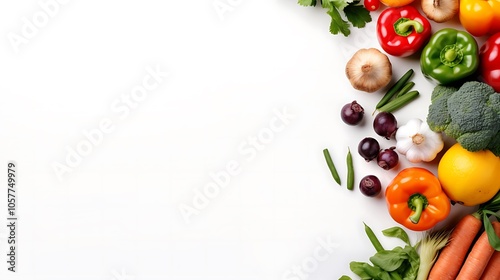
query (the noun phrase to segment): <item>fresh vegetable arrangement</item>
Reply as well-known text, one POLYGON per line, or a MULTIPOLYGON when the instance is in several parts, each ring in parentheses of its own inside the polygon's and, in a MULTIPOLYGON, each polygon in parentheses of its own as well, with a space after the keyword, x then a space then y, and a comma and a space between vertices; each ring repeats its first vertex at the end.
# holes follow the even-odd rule
MULTIPOLYGON (((349 12, 342 14, 349 5, 365 6, 359 18, 367 19, 365 11, 381 10, 376 19, 376 37, 380 46, 360 49, 345 63, 346 80, 354 90, 381 95, 373 111, 372 133, 382 138, 381 142, 367 134, 358 144, 357 153, 366 164, 374 164, 393 178, 388 183, 374 175, 355 173, 351 151, 347 148, 347 189, 353 191, 357 179, 360 193, 368 197, 383 197, 389 216, 401 226, 382 232, 387 236, 399 237, 406 245, 389 250, 384 249, 371 229, 365 225, 365 231, 377 252, 366 262, 351 262, 350 268, 353 273, 364 279, 500 279, 500 223, 494 219, 500 220, 500 16, 500 0, 420 0, 422 15, 413 0, 365 0, 362 4, 358 1, 319 1, 332 17, 331 33, 349 35, 349 12), (405 123, 398 123, 398 109, 414 106, 411 101, 419 97, 428 99, 427 115, 425 119, 414 116, 405 123), (420 69, 406 69, 403 75, 396 78, 393 60, 415 60, 420 69), (477 207, 476 212, 463 216, 457 224, 447 219, 453 207, 477 207), (434 90, 427 92, 413 88, 418 86, 412 77, 419 74, 428 79, 434 90), (423 236, 414 246, 410 243, 405 230, 423 232, 423 236), (442 27, 438 24, 455 19, 461 24, 461 28, 442 27), (400 158, 410 167, 401 167, 400 158), (432 30, 429 20, 434 22, 432 30), (484 40, 482 47, 477 43, 484 40)), ((340 113, 341 121, 355 129, 362 129, 368 107, 361 97, 344 105, 340 113)), ((336 182, 341 185, 332 162, 325 153, 327 164, 336 182)), ((316 1, 298 1, 300 5, 314 6, 316 1)), ((351 279, 347 275, 340 279, 351 279)))

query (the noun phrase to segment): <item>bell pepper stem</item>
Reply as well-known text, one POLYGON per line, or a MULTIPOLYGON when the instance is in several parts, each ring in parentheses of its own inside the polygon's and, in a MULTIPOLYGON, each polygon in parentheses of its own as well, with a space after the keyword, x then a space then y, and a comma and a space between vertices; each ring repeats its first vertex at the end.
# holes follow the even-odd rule
POLYGON ((424 31, 424 27, 423 24, 415 20, 413 20, 406 18, 399 18, 394 24, 394 28, 396 33, 401 36, 409 36, 412 32, 412 30, 414 30, 418 33, 422 33, 424 31))
POLYGON ((427 205, 427 200, 423 195, 419 194, 415 194, 411 196, 409 201, 408 202, 409 206, 413 211, 413 213, 409 218, 412 223, 417 224, 420 220, 423 211, 427 205))
POLYGON ((462 61, 463 57, 463 52, 461 48, 455 44, 451 44, 453 45, 448 45, 443 48, 440 53, 440 59, 443 64, 448 66, 450 67, 454 67, 460 63, 462 61))
POLYGON ((449 49, 445 52, 444 56, 447 61, 453 61, 455 60, 457 56, 457 51, 456 53, 455 49, 451 48, 449 49))

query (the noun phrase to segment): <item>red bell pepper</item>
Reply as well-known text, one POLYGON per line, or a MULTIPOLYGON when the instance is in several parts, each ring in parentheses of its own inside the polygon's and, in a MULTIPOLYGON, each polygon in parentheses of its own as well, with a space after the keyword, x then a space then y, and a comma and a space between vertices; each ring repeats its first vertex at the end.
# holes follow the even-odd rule
POLYGON ((409 56, 421 50, 430 37, 431 35, 431 26, 426 17, 421 15, 416 8, 409 6, 400 7, 388 8, 380 13, 377 23, 377 36, 380 44, 384 51, 391 55, 402 57, 409 56))
POLYGON ((480 49, 479 53, 480 61, 480 74, 482 79, 488 84, 494 88, 496 92, 500 92, 500 33, 497 33, 489 38, 487 40, 480 49))

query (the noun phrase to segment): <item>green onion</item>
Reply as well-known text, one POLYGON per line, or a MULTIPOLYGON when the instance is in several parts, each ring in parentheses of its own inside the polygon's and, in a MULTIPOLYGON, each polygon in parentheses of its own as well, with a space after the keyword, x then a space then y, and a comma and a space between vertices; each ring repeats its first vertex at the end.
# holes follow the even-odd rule
POLYGON ((353 190, 354 188, 354 169, 352 156, 349 148, 347 155, 346 161, 347 165, 347 189, 349 190, 353 190))
POLYGON ((409 69, 389 90, 386 93, 376 106, 376 110, 380 108, 389 102, 394 95, 400 91, 402 87, 406 84, 412 75, 413 75, 414 71, 413 69, 409 69))
POLYGON ((381 112, 393 112, 409 103, 419 96, 419 92, 415 90, 407 93, 400 97, 396 98, 385 105, 378 109, 381 112))
POLYGON ((338 173, 335 167, 332 159, 328 150, 329 149, 324 149, 323 152, 325 158, 328 166, 334 179, 337 183, 339 185, 341 185, 341 181, 338 173))

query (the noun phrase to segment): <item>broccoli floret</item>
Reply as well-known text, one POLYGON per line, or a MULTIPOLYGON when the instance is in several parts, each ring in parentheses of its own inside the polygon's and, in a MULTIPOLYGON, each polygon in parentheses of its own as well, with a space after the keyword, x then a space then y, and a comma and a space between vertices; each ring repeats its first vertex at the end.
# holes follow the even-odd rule
POLYGON ((495 155, 500 156, 500 130, 493 138, 490 142, 487 148, 488 149, 492 151, 495 155))
POLYGON ((470 151, 477 151, 487 149, 491 150, 495 155, 500 156, 500 94, 496 93, 493 88, 483 82, 465 82, 458 90, 452 87, 438 86, 434 89, 431 99, 427 121, 431 129, 437 132, 443 132, 447 135, 455 139, 466 149, 470 151))
MULTIPOLYGON (((493 137, 488 146, 487 149, 491 150, 496 156, 500 155, 500 131, 498 131, 496 135, 493 137)), ((497 115, 500 115, 500 94, 493 94, 495 95, 490 95, 489 103, 488 104, 495 110, 497 115)))
POLYGON ((447 125, 451 122, 451 119, 448 110, 447 101, 450 96, 457 91, 457 88, 439 85, 435 87, 432 93, 431 98, 432 105, 429 107, 429 111, 428 115, 427 120, 429 126, 432 130, 441 132, 445 130, 447 125))

